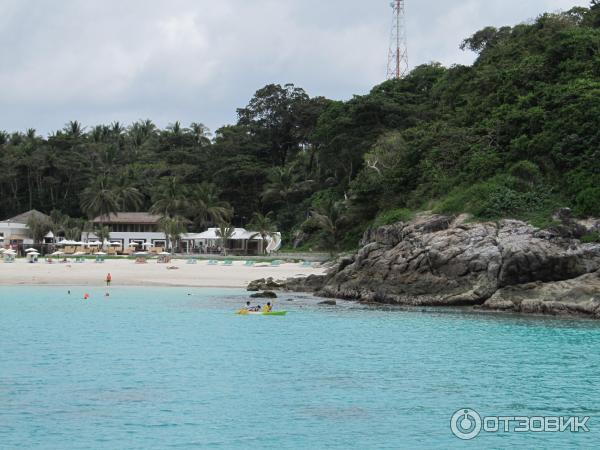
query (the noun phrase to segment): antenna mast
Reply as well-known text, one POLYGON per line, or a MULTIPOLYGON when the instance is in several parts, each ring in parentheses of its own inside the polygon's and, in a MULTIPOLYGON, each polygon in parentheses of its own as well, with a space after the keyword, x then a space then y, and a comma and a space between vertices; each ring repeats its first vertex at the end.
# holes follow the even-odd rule
POLYGON ((409 69, 408 62, 408 55, 406 31, 405 8, 405 0, 395 0, 390 4, 394 12, 393 17, 393 21, 388 59, 387 79, 398 79, 403 77, 408 74, 409 69))

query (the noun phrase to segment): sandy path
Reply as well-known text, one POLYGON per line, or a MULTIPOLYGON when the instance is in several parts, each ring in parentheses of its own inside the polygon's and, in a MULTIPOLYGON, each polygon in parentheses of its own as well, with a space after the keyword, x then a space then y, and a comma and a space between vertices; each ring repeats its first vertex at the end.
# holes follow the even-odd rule
POLYGON ((130 260, 108 260, 101 264, 90 261, 80 264, 71 263, 65 264, 49 264, 42 262, 33 265, 21 260, 8 264, 0 260, 0 285, 50 285, 73 286, 102 286, 108 272, 112 274, 113 286, 146 286, 150 285, 165 286, 206 287, 244 287, 252 280, 269 277, 278 279, 324 273, 322 268, 303 267, 298 264, 283 264, 278 267, 258 265, 251 267, 244 266, 242 261, 234 261, 233 266, 223 266, 221 262, 218 266, 210 266, 207 261, 200 261, 196 264, 188 264, 183 260, 175 260, 169 264, 159 264, 154 261, 146 264, 136 264, 130 260), (166 266, 177 266, 178 270, 168 270, 166 266))

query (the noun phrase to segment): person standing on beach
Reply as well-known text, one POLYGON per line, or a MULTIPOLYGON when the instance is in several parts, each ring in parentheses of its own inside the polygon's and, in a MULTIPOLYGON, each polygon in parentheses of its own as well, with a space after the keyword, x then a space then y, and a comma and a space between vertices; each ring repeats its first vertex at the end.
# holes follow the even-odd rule
POLYGON ((108 273, 106 277, 106 286, 109 287, 112 280, 112 278, 111 273, 108 273))

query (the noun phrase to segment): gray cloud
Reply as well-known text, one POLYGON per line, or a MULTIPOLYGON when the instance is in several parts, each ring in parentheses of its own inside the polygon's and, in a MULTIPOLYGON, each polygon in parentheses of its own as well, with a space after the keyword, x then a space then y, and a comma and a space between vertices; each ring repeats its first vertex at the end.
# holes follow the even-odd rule
MULTIPOLYGON (((137 119, 152 118, 160 127, 179 119, 186 124, 199 120, 213 129, 235 120, 235 108, 245 105, 255 90, 270 82, 292 82, 305 88, 310 94, 343 100, 365 92, 385 78, 391 11, 388 0, 168 0, 0 0, 0 42, 4 43, 0 67, 0 128, 12 131, 33 127, 44 133, 61 128, 67 121, 77 119, 88 125, 118 121, 129 123, 137 119)), ((537 16, 542 12, 588 5, 588 0, 541 0, 525 2, 521 0, 458 0, 454 2, 435 0, 407 0, 410 66, 439 60, 446 65, 472 62, 474 56, 457 49, 463 39, 484 26, 514 24, 537 16)))

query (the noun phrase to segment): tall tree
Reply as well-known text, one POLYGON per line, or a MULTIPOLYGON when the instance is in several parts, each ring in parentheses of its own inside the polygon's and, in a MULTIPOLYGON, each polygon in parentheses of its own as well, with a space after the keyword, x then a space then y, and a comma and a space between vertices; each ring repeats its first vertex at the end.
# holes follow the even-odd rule
POLYGON ((119 209, 118 199, 113 190, 108 184, 106 177, 100 177, 94 181, 91 185, 82 192, 81 197, 81 205, 82 209, 87 215, 91 219, 99 217, 101 222, 107 221, 110 215, 117 212, 119 209))

